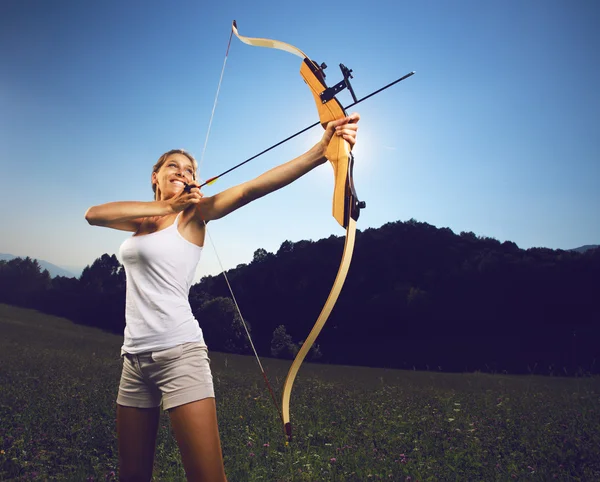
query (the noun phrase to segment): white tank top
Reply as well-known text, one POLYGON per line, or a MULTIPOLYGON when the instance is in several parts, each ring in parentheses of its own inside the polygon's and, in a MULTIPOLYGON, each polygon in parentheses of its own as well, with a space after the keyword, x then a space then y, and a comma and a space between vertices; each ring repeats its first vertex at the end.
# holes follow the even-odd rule
POLYGON ((119 253, 126 272, 126 326, 124 332, 124 342, 121 352, 134 354, 165 349, 188 342, 197 342, 204 343, 202 330, 192 313, 188 297, 193 278, 202 252, 202 248, 186 240, 179 232, 177 228, 180 213, 171 226, 153 233, 128 238, 122 243, 119 253))

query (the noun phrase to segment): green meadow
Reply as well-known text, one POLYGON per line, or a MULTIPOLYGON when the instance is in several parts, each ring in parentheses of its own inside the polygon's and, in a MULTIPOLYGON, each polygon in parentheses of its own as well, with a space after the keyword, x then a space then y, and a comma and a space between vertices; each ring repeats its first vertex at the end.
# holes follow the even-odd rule
MULTIPOLYGON (((230 481, 490 481, 501 480, 544 481, 600 481, 600 380, 596 378, 568 378, 475 373, 455 374, 304 364, 295 385, 291 408, 295 439, 286 446, 279 417, 253 358, 212 352, 211 356, 226 471, 230 481)), ((104 481, 118 480, 115 404, 121 365, 119 350, 123 338, 33 311, 0 304, 0 480, 41 480, 104 481)), ((153 480, 186 480, 166 413, 162 413, 153 480)), ((282 386, 289 362, 264 358, 263 362, 276 391, 282 386)))

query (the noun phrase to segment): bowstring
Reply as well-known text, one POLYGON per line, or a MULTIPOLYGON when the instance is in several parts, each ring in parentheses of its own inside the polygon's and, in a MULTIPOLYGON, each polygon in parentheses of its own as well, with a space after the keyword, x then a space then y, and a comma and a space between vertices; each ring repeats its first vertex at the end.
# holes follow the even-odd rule
POLYGON ((198 171, 201 172, 201 168, 203 161, 210 133, 215 112, 217 104, 221 86, 224 74, 227 61, 232 38, 233 34, 233 30, 232 30, 228 44, 222 68, 218 85, 214 101, 205 139, 199 162, 198 171))
MULTIPOLYGON (((248 338, 255 357, 257 361, 265 382, 282 421, 283 421, 283 415, 280 407, 277 401, 272 387, 269 381, 254 344, 244 318, 221 260, 205 220, 201 218, 204 224, 206 232, 220 267, 222 273, 224 277, 236 309, 248 338)), ((198 165, 198 171, 201 172, 201 170, 215 112, 222 83, 234 30, 232 30, 230 36, 217 89, 203 147, 198 165)))

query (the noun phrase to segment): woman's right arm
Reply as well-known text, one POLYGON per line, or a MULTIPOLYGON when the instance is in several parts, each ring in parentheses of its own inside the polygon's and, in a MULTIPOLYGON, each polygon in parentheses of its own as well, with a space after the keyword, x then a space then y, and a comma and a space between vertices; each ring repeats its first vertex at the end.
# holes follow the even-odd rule
POLYGON ((85 212, 85 218, 90 225, 100 226, 127 231, 136 232, 144 218, 151 216, 163 216, 175 212, 173 205, 166 201, 139 202, 133 201, 123 201, 119 202, 113 202, 91 207, 85 212))

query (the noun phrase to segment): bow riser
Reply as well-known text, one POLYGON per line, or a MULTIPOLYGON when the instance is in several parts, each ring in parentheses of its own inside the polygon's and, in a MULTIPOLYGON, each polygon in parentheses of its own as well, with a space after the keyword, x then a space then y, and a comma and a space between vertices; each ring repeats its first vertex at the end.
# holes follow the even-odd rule
MULTIPOLYGON (((341 137, 334 135, 325 154, 333 168, 335 181, 332 212, 333 216, 342 227, 347 228, 351 212, 350 206, 354 204, 354 199, 349 200, 349 198, 356 198, 351 180, 351 169, 353 162, 349 144, 341 137), (351 192, 347 192, 351 185, 351 192)), ((346 117, 343 107, 335 97, 324 104, 321 100, 320 94, 327 88, 320 70, 312 60, 306 58, 301 65, 300 74, 310 89, 316 104, 321 124, 325 129, 329 122, 346 117)))

